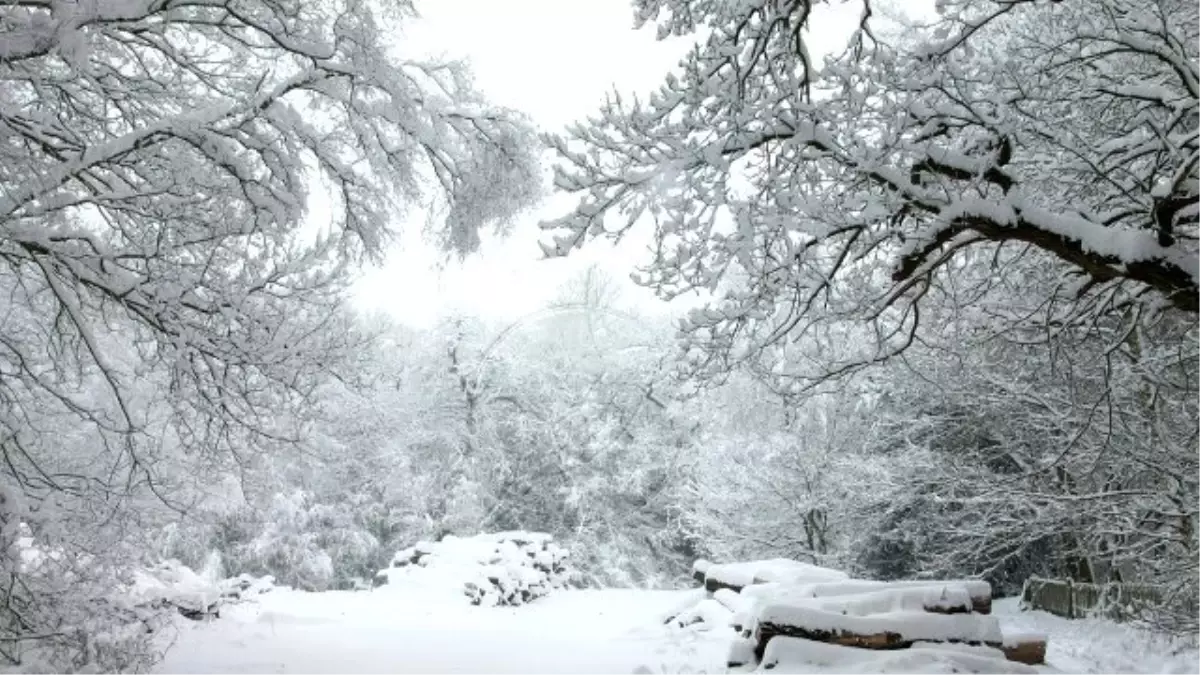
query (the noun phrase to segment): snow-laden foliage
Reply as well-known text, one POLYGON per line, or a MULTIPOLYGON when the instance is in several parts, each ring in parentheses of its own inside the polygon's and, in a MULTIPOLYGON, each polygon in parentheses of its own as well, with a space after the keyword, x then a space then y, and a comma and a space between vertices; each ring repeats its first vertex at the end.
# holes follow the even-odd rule
POLYGON ((219 618, 222 606, 258 596, 273 589, 271 578, 222 578, 219 557, 210 556, 200 573, 171 559, 143 567, 126 561, 114 563, 107 558, 79 549, 77 540, 58 543, 34 537, 30 528, 22 524, 15 529, 16 537, 6 536, 3 576, 7 597, 0 618, 4 640, 4 655, 11 663, 4 672, 135 672, 152 666, 162 655, 164 631, 179 617, 199 621, 219 618))
POLYGON ((663 334, 617 308, 568 301, 507 330, 475 338, 455 328, 446 358, 457 389, 449 402, 460 418, 459 471, 474 489, 469 495, 480 516, 479 529, 531 529, 549 532, 571 548, 582 581, 600 586, 658 582, 682 572, 689 546, 677 523, 676 493, 689 467, 689 425, 659 364, 663 334))
MULTIPOLYGON (((413 206, 441 209, 445 245, 462 254, 475 249, 480 228, 503 225, 536 195, 540 183, 529 126, 518 114, 486 104, 458 63, 397 58, 388 52, 389 35, 413 12, 405 2, 258 0, 228 3, 125 0, 97 2, 0 2, 0 297, 0 483, 29 499, 33 536, 105 556, 120 549, 105 537, 131 538, 163 521, 141 498, 150 494, 179 514, 204 501, 208 480, 253 465, 256 451, 298 441, 314 389, 362 345, 340 307, 351 264, 380 258, 397 216, 413 206)), ((40 622, 29 620, 4 637, 5 655, 18 654, 24 636, 40 636, 40 622)), ((53 615, 53 587, 31 588, 26 601, 53 615)), ((80 651, 55 662, 70 669, 93 659, 80 651)), ((142 668, 139 656, 121 668, 142 668)))
POLYGON ((824 427, 815 419, 801 427, 773 432, 749 431, 709 435, 702 441, 705 449, 689 491, 686 521, 697 540, 704 542, 708 555, 723 561, 780 555, 839 568, 849 567, 850 552, 870 523, 867 510, 883 496, 891 473, 882 459, 863 451, 863 438, 850 434, 855 431, 848 422, 829 420, 824 427))
POLYGON ((121 592, 129 581, 130 569, 81 549, 71 541, 61 543, 35 538, 30 528, 19 521, 20 511, 12 508, 17 501, 7 495, 4 502, 0 580, 7 592, 0 610, 0 635, 3 639, 0 651, 9 669, 15 666, 34 672, 73 672, 81 670, 118 671, 127 672, 147 669, 159 656, 159 648, 154 642, 154 633, 164 625, 171 610, 163 607, 138 606, 121 592))
POLYGON ((451 320, 437 331, 387 353, 406 366, 392 383, 389 400, 406 407, 404 433, 393 441, 393 452, 406 445, 406 462, 425 502, 413 505, 432 530, 421 536, 517 529, 549 532, 573 551, 574 563, 584 584, 658 583, 685 570, 688 546, 677 522, 676 493, 688 468, 689 423, 660 364, 666 332, 611 303, 598 302, 585 277, 583 290, 540 312, 498 329, 464 319, 451 320))
POLYGON ((1183 322, 1162 321, 1148 327, 1112 322, 1051 347, 1004 339, 957 349, 945 341, 937 351, 919 350, 876 382, 888 394, 876 412, 882 424, 880 451, 899 460, 910 491, 877 512, 877 536, 916 551, 919 566, 985 572, 1009 594, 1031 572, 1092 582, 1119 580, 1165 584, 1181 608, 1195 607, 1197 556, 1197 422, 1195 328, 1183 322))
POLYGON ((939 17, 927 25, 888 26, 872 15, 871 0, 862 0, 863 20, 842 51, 821 60, 807 51, 806 30, 826 31, 816 0, 757 1, 733 3, 646 0, 635 3, 639 22, 657 22, 661 34, 700 34, 705 37, 658 90, 644 101, 613 97, 596 116, 551 139, 559 154, 556 185, 581 197, 574 211, 543 226, 555 233, 548 254, 565 254, 590 238, 621 235, 641 223, 653 223, 653 257, 639 279, 669 298, 696 289, 716 295, 710 307, 693 311, 683 323, 688 371, 716 375, 738 364, 751 364, 782 389, 802 389, 901 352, 920 338, 931 289, 955 282, 965 271, 991 271, 983 286, 1021 274, 1026 258, 1049 260, 1052 284, 1032 290, 1046 326, 1075 325, 1131 306, 1149 311, 1198 310, 1197 181, 1198 8, 1189 0, 1055 2, 954 0, 939 3, 939 17), (781 344, 769 362, 760 358, 764 345, 781 344))
POLYGON ((356 521, 354 507, 318 502, 312 494, 299 489, 274 493, 219 517, 207 545, 222 553, 226 565, 231 571, 254 575, 271 575, 283 584, 305 590, 364 587, 370 575, 366 568, 377 566, 379 542, 356 521))
MULTIPOLYGON (((1195 410, 1194 359, 1169 366, 1150 381, 1124 350, 1116 350, 1110 360, 1087 363, 1080 352, 1052 353, 1037 345, 993 345, 995 349, 913 350, 905 360, 876 370, 870 381, 858 381, 834 398, 810 400, 798 410, 802 423, 774 435, 725 432, 706 442, 685 519, 709 555, 718 558, 784 556, 832 561, 869 578, 983 575, 1002 594, 1015 594, 1030 574, 1087 581, 1158 584, 1168 599, 1153 622, 1187 632, 1193 624, 1196 602, 1195 410), (829 420, 837 420, 837 434, 820 433, 829 420), (1024 360, 1039 365, 1028 368, 1013 367, 1024 360)), ((739 411, 731 399, 723 400, 732 415, 739 411)))

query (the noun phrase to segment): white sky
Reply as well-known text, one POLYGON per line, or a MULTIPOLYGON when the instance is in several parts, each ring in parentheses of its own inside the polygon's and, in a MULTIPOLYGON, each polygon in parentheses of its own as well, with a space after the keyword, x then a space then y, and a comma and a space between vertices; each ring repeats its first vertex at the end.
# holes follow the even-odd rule
MULTIPOLYGON (((402 50, 468 60, 480 89, 494 102, 526 112, 543 129, 556 130, 595 111, 609 90, 651 92, 683 54, 688 42, 658 43, 650 30, 632 31, 632 12, 628 0, 433 0, 417 5, 423 19, 406 27, 402 50)), ((601 241, 565 259, 543 260, 537 242, 542 235, 536 223, 570 209, 574 199, 557 194, 521 219, 511 236, 504 240, 485 239, 482 251, 461 264, 454 262, 437 271, 438 254, 420 239, 424 215, 415 213, 402 227, 402 240, 381 268, 367 270, 356 288, 359 307, 385 312, 406 323, 426 326, 442 314, 455 310, 494 319, 512 319, 537 310, 553 299, 560 285, 589 264, 596 263, 616 279, 624 281, 640 256, 635 246, 623 245, 620 251, 601 241)), ((647 309, 658 305, 650 292, 625 283, 628 299, 647 309)))
MULTIPOLYGON (((544 130, 557 130, 594 112, 610 90, 645 93, 655 89, 691 44, 690 38, 657 43, 652 28, 634 32, 630 0, 427 0, 417 5, 423 19, 405 27, 402 49, 407 53, 431 53, 469 61, 480 89, 497 103, 524 111, 544 130)), ((522 219, 507 241, 485 240, 481 253, 461 264, 453 263, 437 272, 437 254, 420 239, 424 216, 416 214, 402 226, 403 240, 381 268, 367 270, 355 289, 359 307, 384 312, 409 325, 428 325, 446 312, 459 311, 492 319, 512 319, 535 311, 554 298, 560 284, 593 263, 623 283, 623 300, 647 311, 670 311, 655 300, 651 292, 634 286, 627 278, 635 265, 648 259, 634 239, 615 247, 603 241, 594 241, 566 259, 542 260, 537 241, 542 235, 536 223, 567 211, 575 201, 567 195, 556 195, 522 219)), ((838 5, 838 28, 851 26, 860 8, 853 2, 838 5)), ((814 53, 821 52, 821 35, 812 35, 814 53)))

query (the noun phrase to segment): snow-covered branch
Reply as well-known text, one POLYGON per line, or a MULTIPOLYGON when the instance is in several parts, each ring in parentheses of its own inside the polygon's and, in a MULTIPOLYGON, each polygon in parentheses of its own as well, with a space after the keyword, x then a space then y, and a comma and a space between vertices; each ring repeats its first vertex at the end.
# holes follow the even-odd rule
POLYGON ((1183 0, 1049 3, 958 0, 940 3, 942 15, 930 25, 860 27, 844 53, 831 55, 820 67, 795 47, 796 21, 815 22, 806 2, 715 5, 663 1, 639 5, 639 22, 658 21, 664 35, 708 30, 708 36, 646 101, 610 100, 598 116, 551 140, 560 153, 556 185, 581 195, 575 210, 543 225, 555 237, 546 252, 562 256, 592 237, 621 237, 628 229, 654 219, 655 254, 642 281, 668 298, 697 289, 715 298, 704 319, 684 325, 689 345, 717 355, 716 364, 741 363, 764 345, 834 331, 862 349, 844 350, 831 367, 798 369, 816 378, 897 350, 879 339, 908 331, 926 291, 994 257, 1027 250, 1039 251, 1061 276, 1063 297, 1052 300, 1077 317, 1103 313, 1113 292, 1129 303, 1199 312, 1200 183, 1197 174, 1197 8, 1183 0))

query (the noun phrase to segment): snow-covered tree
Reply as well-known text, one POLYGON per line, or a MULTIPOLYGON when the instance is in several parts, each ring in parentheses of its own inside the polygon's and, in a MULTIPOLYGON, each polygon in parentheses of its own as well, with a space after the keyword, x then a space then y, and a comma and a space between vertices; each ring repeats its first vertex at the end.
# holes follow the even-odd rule
POLYGON ((660 36, 698 35, 697 45, 655 93, 644 99, 610 98, 599 114, 550 139, 558 151, 557 186, 580 196, 572 212, 543 224, 554 235, 546 254, 563 255, 597 237, 619 237, 642 225, 653 233, 652 257, 637 278, 667 298, 698 290, 712 299, 682 321, 682 363, 686 373, 719 381, 743 367, 804 416, 809 394, 839 394, 846 385, 878 398, 899 444, 877 438, 875 451, 921 469, 875 513, 881 530, 914 557, 901 575, 933 570, 996 574, 1033 561, 1063 574, 1086 579, 1085 568, 1130 570, 1195 594, 1195 474, 1198 290, 1200 10, 1188 0, 1044 2, 1029 0, 940 0, 930 20, 904 19, 870 1, 764 0, 737 3, 637 0, 637 25, 657 24, 660 36), (831 38, 837 29, 827 11, 862 11, 843 46, 826 57, 809 52, 810 30, 831 38))
POLYGON ((529 529, 550 532, 574 550, 574 563, 586 582, 598 584, 656 583, 684 571, 678 548, 685 545, 674 522, 675 496, 686 468, 688 422, 679 418, 672 381, 661 365, 667 349, 667 327, 621 309, 603 275, 591 269, 569 284, 561 297, 545 309, 500 328, 469 334, 457 330, 451 335, 448 370, 457 385, 457 407, 469 456, 464 463, 482 510, 482 530, 529 529))
MULTIPOLYGON (((148 490, 180 510, 188 505, 161 468, 204 459, 192 472, 244 466, 254 448, 295 441, 315 387, 361 345, 339 307, 351 265, 380 257, 398 215, 414 206, 435 208, 446 217, 438 230, 445 247, 464 254, 477 247, 480 228, 505 225, 540 189, 531 132, 519 114, 486 104, 458 63, 402 58, 389 52, 389 33, 414 12, 407 2, 256 0, 213 3, 188 0, 125 0, 96 2, 0 2, 0 307, 0 443, 3 480, 36 502, 93 499, 95 520, 111 522, 121 500, 148 490)), ((0 625, 7 654, 16 654, 24 637, 67 630, 4 617, 0 625)), ((51 519, 55 509, 37 508, 38 518, 51 519)))
POLYGON ((735 2, 635 1, 638 25, 657 23, 660 36, 700 33, 704 38, 655 94, 644 100, 610 99, 597 116, 552 139, 560 156, 556 185, 581 196, 574 211, 544 225, 555 234, 548 254, 565 254, 592 237, 619 236, 640 222, 653 221, 656 247, 642 280, 668 298, 696 288, 718 295, 711 307, 693 312, 684 324, 693 370, 706 375, 756 360, 765 344, 806 342, 766 370, 782 387, 802 388, 892 356, 918 340, 930 287, 950 282, 965 269, 989 270, 992 278, 1019 273, 1027 258, 1051 260, 1054 282, 1038 300, 1050 326, 1077 324, 1126 306, 1196 313, 1200 299, 1197 284, 1197 181, 1198 9, 1190 0, 1097 0, 1063 3, 1023 1, 945 0, 931 23, 906 25, 899 36, 862 0, 862 19, 843 51, 821 61, 808 52, 806 30, 823 30, 824 3, 808 0, 735 2))
POLYGON ((781 400, 775 406, 795 413, 795 419, 763 423, 753 415, 765 406, 748 392, 766 390, 760 385, 753 387, 743 375, 734 389, 728 386, 706 393, 700 398, 702 407, 721 410, 735 419, 724 425, 709 425, 696 448, 698 466, 684 502, 685 520, 709 557, 721 561, 787 557, 841 569, 852 569, 860 538, 872 527, 870 512, 875 505, 900 493, 893 481, 896 472, 891 460, 873 451, 879 424, 875 412, 855 391, 841 397, 811 401, 802 407, 781 400))

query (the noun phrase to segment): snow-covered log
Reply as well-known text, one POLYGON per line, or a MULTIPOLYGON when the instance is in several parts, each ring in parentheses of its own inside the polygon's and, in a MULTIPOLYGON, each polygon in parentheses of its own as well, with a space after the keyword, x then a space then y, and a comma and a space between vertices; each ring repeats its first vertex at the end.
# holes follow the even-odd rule
POLYGON ((834 582, 795 585, 773 584, 756 585, 743 590, 744 595, 754 598, 786 599, 800 601, 833 598, 842 603, 871 603, 875 606, 883 605, 892 609, 916 609, 913 604, 918 601, 928 611, 951 613, 962 610, 982 614, 989 614, 991 610, 991 587, 988 582, 980 580, 921 580, 879 581, 854 579, 834 582), (856 596, 853 600, 845 599, 845 596, 856 596))
POLYGON ((1042 634, 1036 634, 1015 633, 1005 635, 1001 649, 1008 660, 1033 665, 1044 664, 1047 646, 1047 637, 1042 634))
POLYGON ((774 583, 786 583, 791 584, 825 582, 849 580, 849 576, 843 572, 798 561, 783 558, 755 561, 708 565, 705 570, 705 588, 712 593, 723 588, 738 591, 755 584, 774 583))
POLYGON ((991 585, 974 579, 881 581, 852 579, 842 572, 789 560, 766 560, 718 565, 703 562, 694 568, 705 570, 708 597, 691 610, 679 613, 681 627, 710 619, 705 615, 718 606, 731 613, 711 622, 729 624, 738 634, 731 644, 727 662, 728 668, 773 668, 790 659, 812 656, 821 661, 832 654, 852 672, 858 668, 890 668, 891 661, 950 668, 952 672, 1027 672, 1007 660, 1028 664, 1042 663, 1046 645, 1043 636, 1013 636, 1004 638, 997 618, 991 615, 991 585), (905 656, 871 656, 866 652, 893 652, 903 649, 905 656))
POLYGON ((757 655, 761 658, 771 640, 781 635, 834 644, 871 649, 898 649, 911 647, 915 642, 944 642, 1001 647, 1003 640, 998 621, 995 617, 974 614, 954 615, 909 611, 857 616, 838 613, 825 609, 787 604, 771 604, 760 608, 755 634, 757 655))
POLYGON ((852 673, 873 672, 878 673, 901 672, 1001 673, 1037 673, 1032 667, 1006 660, 1002 652, 993 648, 938 644, 922 644, 903 650, 866 650, 791 637, 779 637, 771 641, 759 665, 759 670, 786 672, 843 672, 852 673))

